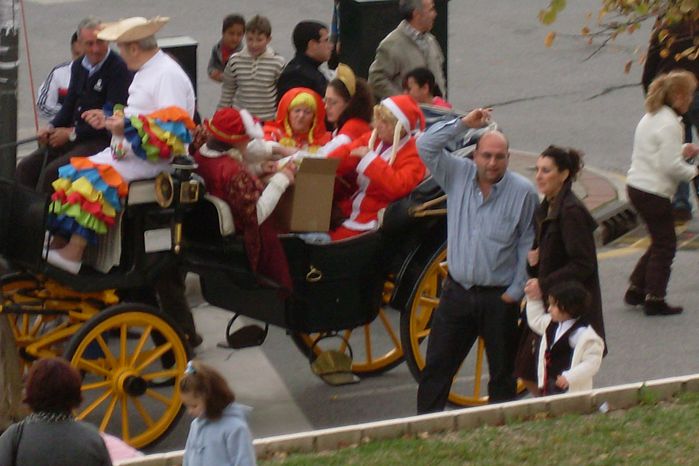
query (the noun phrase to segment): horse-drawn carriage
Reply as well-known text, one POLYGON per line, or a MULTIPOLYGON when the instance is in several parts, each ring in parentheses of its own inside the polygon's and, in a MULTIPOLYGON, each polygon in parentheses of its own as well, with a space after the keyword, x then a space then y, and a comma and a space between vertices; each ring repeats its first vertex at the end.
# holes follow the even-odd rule
MULTIPOLYGON (((272 280, 254 273, 249 266, 242 240, 234 231, 230 210, 224 201, 205 195, 205 188, 193 173, 193 165, 184 158, 168 176, 131 183, 118 231, 118 263, 105 274, 86 266, 75 276, 45 263, 47 197, 0 179, 0 252, 14 271, 2 277, 0 312, 8 318, 25 367, 38 358, 62 355, 83 373, 83 404, 75 415, 119 436, 135 447, 147 446, 165 434, 182 412, 178 382, 192 353, 178 325, 162 311, 138 302, 129 302, 130 291, 151 287, 160 272, 176 266, 182 273, 193 272, 199 276, 203 297, 211 304, 286 329, 299 349, 311 359, 332 344, 336 351, 353 353, 352 371, 359 376, 383 373, 406 360, 414 376, 420 377, 432 313, 438 304, 442 280, 446 275, 446 211, 442 192, 429 177, 407 197, 387 207, 381 229, 353 239, 321 245, 309 244, 293 234, 281 236, 293 280, 293 292, 287 292, 272 280)), ((480 395, 483 347, 480 342, 476 358, 461 369, 476 376, 458 378, 449 400, 462 405, 483 403, 486 399, 480 395)))

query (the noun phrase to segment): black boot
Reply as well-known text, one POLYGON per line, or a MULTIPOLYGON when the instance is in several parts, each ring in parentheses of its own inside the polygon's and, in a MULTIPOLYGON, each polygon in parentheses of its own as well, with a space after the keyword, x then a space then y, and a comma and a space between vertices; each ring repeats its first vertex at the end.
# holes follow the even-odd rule
POLYGON ((626 292, 624 296, 624 302, 628 305, 633 306, 637 306, 645 303, 645 293, 639 288, 634 285, 630 285, 626 292))
POLYGON ((649 316, 654 315, 674 315, 679 314, 683 312, 683 308, 680 306, 671 306, 667 304, 664 298, 659 298, 649 295, 645 298, 644 309, 645 314, 649 316))

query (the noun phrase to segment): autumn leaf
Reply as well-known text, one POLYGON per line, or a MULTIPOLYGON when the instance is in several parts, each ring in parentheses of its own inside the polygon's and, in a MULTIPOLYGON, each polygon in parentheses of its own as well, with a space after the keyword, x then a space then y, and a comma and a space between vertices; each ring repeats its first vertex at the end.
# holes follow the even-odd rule
POLYGON ((548 32, 545 38, 544 43, 546 47, 551 47, 555 39, 556 35, 557 34, 553 31, 549 31, 551 32, 548 32))
POLYGON ((629 74, 630 71, 632 66, 633 61, 631 60, 630 60, 625 64, 624 68, 624 72, 625 74, 629 74))
POLYGON ((584 37, 585 36, 589 35, 590 31, 589 27, 585 26, 584 26, 581 31, 581 33, 584 37))

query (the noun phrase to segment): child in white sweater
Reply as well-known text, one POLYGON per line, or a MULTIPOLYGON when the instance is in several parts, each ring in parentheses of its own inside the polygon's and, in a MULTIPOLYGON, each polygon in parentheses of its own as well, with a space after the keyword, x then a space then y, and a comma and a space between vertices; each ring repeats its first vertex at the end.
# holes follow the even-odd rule
POLYGON ((538 356, 538 383, 541 395, 546 395, 591 389, 593 376, 599 371, 604 351, 604 341, 585 320, 585 314, 589 306, 590 296, 586 289, 576 281, 563 282, 551 288, 548 297, 548 313, 547 313, 538 287, 533 287, 530 280, 525 287, 527 298, 526 312, 529 326, 536 333, 542 336, 538 356))

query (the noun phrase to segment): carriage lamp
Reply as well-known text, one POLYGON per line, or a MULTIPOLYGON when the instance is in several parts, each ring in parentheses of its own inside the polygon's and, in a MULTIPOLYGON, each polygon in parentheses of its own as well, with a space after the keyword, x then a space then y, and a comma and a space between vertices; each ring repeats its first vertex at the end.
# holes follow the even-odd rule
POLYGON ((156 177, 155 184, 155 192, 157 203, 163 208, 169 208, 174 198, 174 183, 171 174, 167 172, 162 172, 156 177))

